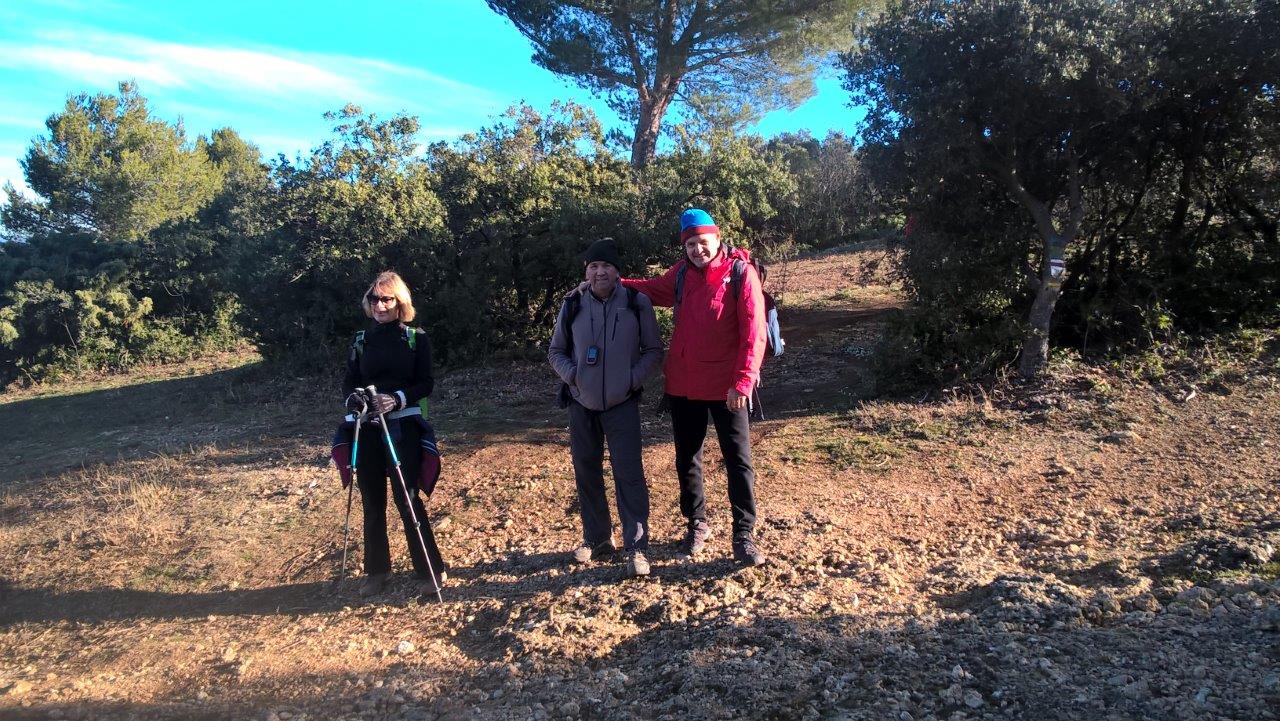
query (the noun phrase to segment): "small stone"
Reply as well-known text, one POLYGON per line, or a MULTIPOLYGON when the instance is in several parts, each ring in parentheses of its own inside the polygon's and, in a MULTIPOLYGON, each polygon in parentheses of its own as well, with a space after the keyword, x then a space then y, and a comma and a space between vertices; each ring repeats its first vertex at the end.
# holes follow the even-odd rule
POLYGON ((1052 477, 1071 476, 1076 474, 1076 470, 1071 466, 1065 463, 1059 462, 1053 462, 1045 472, 1044 475, 1052 477))
POLYGON ((1132 700, 1141 700, 1147 698, 1150 694, 1149 685, 1146 680, 1139 680, 1135 682, 1127 685, 1121 690, 1124 696, 1132 700))
POLYGON ((451 516, 444 516, 436 521, 432 526, 434 531, 442 531, 450 527, 452 523, 451 516))
POLYGON ((233 663, 237 657, 237 652, 233 646, 228 646, 222 654, 221 659, 224 663, 233 663))
POLYGON ((1161 607, 1159 600, 1153 595, 1149 593, 1143 593, 1136 596, 1131 600, 1130 604, 1134 611, 1158 612, 1161 607))
POLYGON ((1177 594, 1176 599, 1182 601, 1189 601, 1187 602, 1200 601, 1206 603, 1215 599, 1216 595, 1211 589, 1201 586, 1194 586, 1177 594))
POLYGON ((964 693, 963 700, 966 706, 976 709, 984 705, 984 700, 981 694, 975 690, 970 689, 964 693))
POLYGON ((399 642, 396 648, 396 653, 403 655, 407 655, 413 653, 416 649, 415 645, 410 641, 404 640, 399 642))
POLYGON ((29 693, 33 687, 31 683, 25 680, 18 680, 13 683, 5 690, 5 694, 11 696, 20 696, 29 693))
POLYGON ((562 716, 571 718, 578 716, 580 709, 579 704, 575 701, 568 701, 560 705, 559 712, 562 716))

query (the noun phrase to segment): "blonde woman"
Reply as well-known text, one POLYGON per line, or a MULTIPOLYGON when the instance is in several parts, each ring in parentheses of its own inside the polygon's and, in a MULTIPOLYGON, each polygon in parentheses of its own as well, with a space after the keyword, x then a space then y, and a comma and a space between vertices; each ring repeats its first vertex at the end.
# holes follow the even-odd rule
MULTIPOLYGON (((374 596, 385 588, 391 568, 386 519, 386 505, 389 486, 403 523, 413 566, 427 593, 438 593, 444 568, 419 491, 429 496, 439 475, 440 463, 433 430, 422 413, 421 405, 433 389, 431 350, 425 332, 409 325, 416 315, 408 287, 397 273, 388 271, 378 274, 360 301, 363 311, 372 321, 367 329, 357 334, 349 355, 343 387, 349 410, 357 412, 365 407, 372 413, 366 418, 386 418, 386 435, 378 422, 366 422, 360 427, 355 478, 362 498, 365 579, 360 588, 360 596, 374 596), (388 434, 393 442, 407 488, 401 488, 385 439, 388 434), (361 392, 371 386, 376 388, 375 395, 361 392)), ((344 483, 350 483, 349 468, 344 483)))

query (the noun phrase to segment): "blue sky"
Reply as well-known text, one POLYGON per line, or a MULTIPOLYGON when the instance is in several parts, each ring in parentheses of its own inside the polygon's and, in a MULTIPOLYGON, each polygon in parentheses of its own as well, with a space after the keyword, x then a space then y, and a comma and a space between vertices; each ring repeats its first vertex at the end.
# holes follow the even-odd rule
MULTIPOLYGON (((592 106, 607 127, 624 127, 615 114, 589 93, 532 64, 528 42, 480 0, 428 0, 369 3, 224 0, 216 3, 155 2, 116 2, 112 0, 19 0, 0 4, 0 179, 24 187, 19 161, 49 115, 60 109, 69 93, 113 91, 120 80, 135 80, 157 114, 172 121, 181 117, 191 137, 225 126, 234 128, 269 155, 306 151, 326 138, 330 129, 322 114, 352 101, 382 116, 406 111, 421 118, 423 141, 448 139, 481 127, 511 104, 522 101, 542 110, 559 98, 592 106)), ((771 112, 753 130, 764 135, 805 128, 822 137, 830 128, 851 133, 860 114, 847 106, 848 97, 834 77, 819 80, 819 94, 798 109, 771 112)))

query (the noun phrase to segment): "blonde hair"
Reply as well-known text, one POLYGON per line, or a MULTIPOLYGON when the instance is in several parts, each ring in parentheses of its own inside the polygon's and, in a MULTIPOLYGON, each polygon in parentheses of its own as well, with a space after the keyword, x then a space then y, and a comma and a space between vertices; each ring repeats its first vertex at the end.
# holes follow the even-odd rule
POLYGON ((373 318, 373 309, 368 296, 377 290, 382 289, 397 299, 396 310, 399 321, 407 323, 413 321, 416 316, 416 311, 413 305, 409 290, 402 278, 395 271, 384 271, 377 276, 361 298, 361 306, 366 316, 373 318))

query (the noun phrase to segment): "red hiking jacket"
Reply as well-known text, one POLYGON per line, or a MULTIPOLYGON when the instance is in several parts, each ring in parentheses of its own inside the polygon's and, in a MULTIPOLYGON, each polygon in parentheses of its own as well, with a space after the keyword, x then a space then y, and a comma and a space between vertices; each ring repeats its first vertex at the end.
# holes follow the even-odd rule
MULTIPOLYGON (((682 298, 664 367, 667 394, 696 400, 725 401, 729 388, 748 396, 757 383, 767 343, 764 299, 759 278, 746 250, 736 249, 728 257, 723 251, 703 270, 690 263, 685 274, 682 298), (730 279, 734 258, 746 262, 740 294, 735 299, 730 279)), ((655 306, 670 307, 674 306, 677 269, 688 260, 682 260, 658 277, 646 280, 622 279, 623 285, 647 294, 655 306)))

